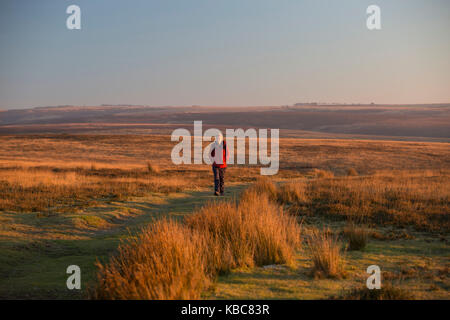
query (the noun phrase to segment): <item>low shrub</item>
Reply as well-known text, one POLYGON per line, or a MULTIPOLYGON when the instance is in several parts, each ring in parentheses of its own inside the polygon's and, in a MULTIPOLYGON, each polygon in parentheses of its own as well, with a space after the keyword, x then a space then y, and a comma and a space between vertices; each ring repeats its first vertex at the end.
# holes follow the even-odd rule
POLYGON ((361 227, 357 227, 352 223, 345 227, 343 232, 345 237, 348 241, 348 250, 361 250, 365 248, 367 244, 369 236, 368 232, 365 228, 361 227))
POLYGON ((312 270, 314 277, 323 278, 323 277, 332 278, 341 278, 344 274, 343 266, 344 262, 344 259, 341 253, 341 244, 338 240, 328 229, 321 230, 323 231, 314 230, 308 240, 308 244, 313 263, 313 270, 312 270))

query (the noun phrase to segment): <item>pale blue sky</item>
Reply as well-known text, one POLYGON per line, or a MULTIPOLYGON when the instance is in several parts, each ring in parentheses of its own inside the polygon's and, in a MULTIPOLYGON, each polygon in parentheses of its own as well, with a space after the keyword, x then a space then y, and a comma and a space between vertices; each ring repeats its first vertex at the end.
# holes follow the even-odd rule
POLYGON ((143 104, 148 105, 273 105, 290 104, 301 101, 403 103, 450 102, 450 1, 446 0, 163 0, 156 1, 89 0, 2 0, 0 4, 0 108, 5 109, 53 105, 143 104), (369 31, 366 27, 366 9, 371 3, 381 6, 382 31, 369 31), (80 5, 82 13, 82 30, 66 30, 66 7, 71 4, 80 5))

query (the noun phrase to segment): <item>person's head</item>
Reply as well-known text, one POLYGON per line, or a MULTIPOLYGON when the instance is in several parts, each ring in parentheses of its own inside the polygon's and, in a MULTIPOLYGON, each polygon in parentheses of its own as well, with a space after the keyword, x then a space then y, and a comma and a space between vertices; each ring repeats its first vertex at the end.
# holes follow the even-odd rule
POLYGON ((215 143, 220 144, 218 145, 222 144, 222 143, 224 139, 223 140, 223 136, 220 132, 217 136, 216 134, 215 141, 215 143))

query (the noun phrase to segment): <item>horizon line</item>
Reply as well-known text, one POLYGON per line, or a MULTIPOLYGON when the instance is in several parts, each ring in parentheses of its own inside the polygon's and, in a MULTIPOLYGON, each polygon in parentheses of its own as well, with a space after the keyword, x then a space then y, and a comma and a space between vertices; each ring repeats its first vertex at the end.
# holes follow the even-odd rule
POLYGON ((318 106, 423 106, 446 105, 450 105, 450 102, 416 103, 366 103, 324 102, 301 102, 290 104, 268 105, 200 105, 195 104, 189 105, 157 105, 135 104, 94 104, 90 105, 82 104, 84 105, 74 104, 55 105, 27 107, 15 107, 8 109, 0 107, 0 112, 40 109, 52 108, 57 109, 57 108, 76 107, 84 108, 105 107, 135 107, 158 108, 178 108, 182 107, 187 108, 189 107, 194 108, 260 108, 280 107, 278 108, 287 107, 296 107, 307 106, 311 107, 318 106))

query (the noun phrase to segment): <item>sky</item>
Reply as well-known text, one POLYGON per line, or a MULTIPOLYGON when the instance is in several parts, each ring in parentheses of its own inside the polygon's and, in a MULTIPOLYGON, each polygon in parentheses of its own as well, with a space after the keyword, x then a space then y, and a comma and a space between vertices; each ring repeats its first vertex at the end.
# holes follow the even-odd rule
POLYGON ((380 103, 450 103, 450 0, 211 0, 104 0, 1 0, 0 5, 0 110, 42 106, 120 104, 163 106, 173 105, 244 106, 285 105, 299 102, 380 103), (373 3, 381 7, 381 30, 368 30, 366 26, 366 8, 373 3), (81 30, 68 30, 66 26, 66 7, 76 3, 81 9, 81 30))

